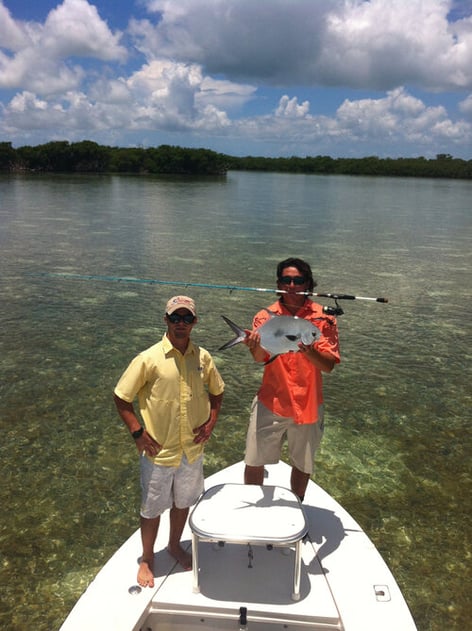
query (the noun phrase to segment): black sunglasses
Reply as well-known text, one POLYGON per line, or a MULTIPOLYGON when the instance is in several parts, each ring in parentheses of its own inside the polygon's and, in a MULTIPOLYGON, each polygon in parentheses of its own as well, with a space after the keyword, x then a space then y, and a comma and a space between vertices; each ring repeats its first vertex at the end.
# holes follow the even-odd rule
POLYGON ((167 317, 172 324, 176 324, 182 322, 189 325, 195 322, 196 316, 189 314, 182 315, 175 313, 171 313, 173 314, 166 314, 167 317))
POLYGON ((282 284, 289 285, 293 282, 295 285, 300 286, 306 283, 306 278, 303 276, 297 276, 293 277, 289 276, 283 276, 279 278, 279 282, 282 284))

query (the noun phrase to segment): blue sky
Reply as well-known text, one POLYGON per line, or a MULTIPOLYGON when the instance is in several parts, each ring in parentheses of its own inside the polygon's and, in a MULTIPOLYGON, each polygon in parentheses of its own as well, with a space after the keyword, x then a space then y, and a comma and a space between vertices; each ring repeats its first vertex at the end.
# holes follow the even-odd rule
POLYGON ((97 0, 0 0, 0 141, 11 141, 14 146, 33 145, 54 140, 90 140, 114 146, 155 146, 163 144, 208 148, 235 155, 291 156, 319 155, 344 156, 434 156, 440 152, 472 160, 472 0, 97 0))

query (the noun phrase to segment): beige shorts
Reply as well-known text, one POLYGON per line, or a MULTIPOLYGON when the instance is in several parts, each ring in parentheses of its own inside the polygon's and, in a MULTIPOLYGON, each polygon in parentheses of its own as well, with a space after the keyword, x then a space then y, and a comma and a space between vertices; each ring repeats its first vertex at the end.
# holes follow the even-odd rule
POLYGON ((268 464, 275 464, 279 461, 283 443, 286 437, 289 451, 290 464, 305 473, 312 475, 315 454, 321 442, 324 430, 323 411, 323 405, 319 406, 317 423, 307 424, 296 424, 292 418, 281 417, 274 414, 256 398, 253 400, 246 442, 245 464, 252 466, 260 466, 268 464))
POLYGON ((140 515, 147 519, 155 518, 174 505, 178 508, 188 508, 196 502, 204 489, 203 462, 203 455, 195 463, 189 464, 184 454, 180 466, 174 467, 156 465, 144 455, 141 455, 141 481, 142 499, 140 515))

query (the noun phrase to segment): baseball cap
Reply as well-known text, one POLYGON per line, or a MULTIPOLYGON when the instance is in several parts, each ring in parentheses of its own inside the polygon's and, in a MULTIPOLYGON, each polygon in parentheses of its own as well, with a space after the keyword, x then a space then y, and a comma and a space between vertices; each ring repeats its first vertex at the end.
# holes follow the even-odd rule
POLYGON ((169 299, 167 303, 166 309, 166 313, 170 315, 175 311, 181 308, 184 308, 191 312, 195 316, 196 314, 195 303, 193 299, 187 296, 178 295, 180 296, 175 296, 169 299))

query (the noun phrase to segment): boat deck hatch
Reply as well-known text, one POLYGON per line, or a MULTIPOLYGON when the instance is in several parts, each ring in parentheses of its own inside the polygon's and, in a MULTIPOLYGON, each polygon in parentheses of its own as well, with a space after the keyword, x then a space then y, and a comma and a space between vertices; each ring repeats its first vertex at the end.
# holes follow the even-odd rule
POLYGON ((198 545, 200 541, 248 545, 249 549, 249 567, 253 562, 252 545, 287 548, 295 545, 292 600, 300 600, 301 546, 304 537, 308 531, 308 525, 299 498, 290 490, 277 486, 265 486, 238 484, 221 484, 208 489, 199 500, 192 512, 189 523, 192 532, 193 592, 200 592, 199 577, 198 545))

